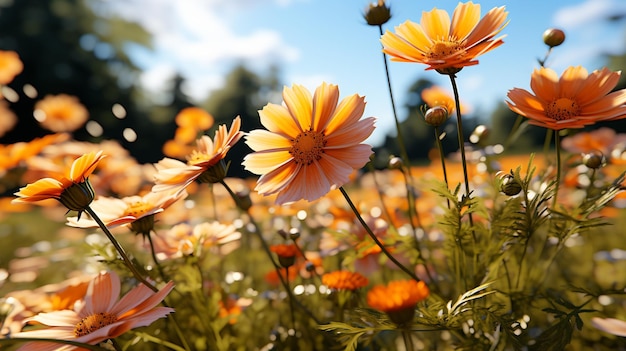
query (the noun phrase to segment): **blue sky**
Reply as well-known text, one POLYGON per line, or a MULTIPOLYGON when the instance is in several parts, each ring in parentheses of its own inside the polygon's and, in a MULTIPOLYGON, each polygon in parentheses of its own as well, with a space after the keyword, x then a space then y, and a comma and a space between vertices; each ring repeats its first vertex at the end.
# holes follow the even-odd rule
MULTIPOLYGON (((377 129, 369 141, 374 144, 381 142, 387 133, 395 133, 390 99, 385 78, 378 28, 366 25, 362 15, 370 1, 356 0, 99 0, 122 17, 142 23, 154 35, 152 51, 134 48, 130 53, 137 64, 146 71, 140 81, 158 96, 159 90, 177 70, 189 80, 185 91, 192 97, 203 97, 222 84, 225 75, 236 63, 243 62, 261 74, 271 63, 279 63, 282 80, 286 85, 303 84, 313 91, 322 81, 338 84, 342 97, 356 93, 366 97, 367 105, 365 115, 378 117, 377 129)), ((554 51, 546 65, 560 73, 569 65, 582 65, 590 71, 602 67, 601 53, 623 53, 626 49, 626 28, 623 21, 612 23, 603 20, 608 14, 626 13, 626 0, 526 0, 498 1, 477 1, 483 15, 493 7, 505 6, 510 22, 503 31, 505 44, 479 58, 480 65, 465 68, 457 76, 461 100, 481 115, 488 116, 495 104, 505 100, 507 91, 514 87, 529 88, 530 75, 547 48, 542 41, 542 34, 546 28, 556 27, 565 31, 567 38, 564 44, 554 51)), ((432 71, 425 71, 422 64, 389 62, 392 85, 400 120, 407 114, 402 107, 406 98, 404 93, 413 82, 421 78, 429 79, 451 91, 449 79, 432 71)), ((452 13, 459 1, 433 0, 389 0, 393 17, 383 28, 389 30, 407 20, 419 22, 422 12, 437 7, 452 13)))

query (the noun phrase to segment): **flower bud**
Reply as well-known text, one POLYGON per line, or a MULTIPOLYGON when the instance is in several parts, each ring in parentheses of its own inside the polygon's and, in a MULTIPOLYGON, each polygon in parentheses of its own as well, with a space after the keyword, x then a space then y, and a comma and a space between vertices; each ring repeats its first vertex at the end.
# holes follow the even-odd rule
POLYGON ((368 25, 376 26, 380 26, 385 23, 388 22, 391 17, 390 7, 386 6, 385 1, 383 0, 378 0, 378 3, 370 3, 368 7, 365 12, 364 17, 368 25))
POLYGON ((144 238, 149 236, 152 231, 153 231, 155 222, 155 214, 142 217, 130 223, 130 230, 136 234, 141 234, 144 238))
POLYGON ((600 152, 590 152, 592 153, 587 153, 583 155, 582 161, 584 165, 591 169, 597 169, 603 166, 606 162, 604 155, 600 152))
POLYGON ((544 43, 550 47, 555 47, 560 45, 564 42, 565 38, 565 34, 562 30, 551 28, 544 31, 543 35, 543 39, 544 43))
POLYGON ((511 173, 506 173, 497 175, 501 178, 500 188, 501 192, 509 196, 513 196, 518 194, 522 189, 521 184, 516 180, 514 176, 511 171, 511 173))
POLYGON ((389 169, 402 169, 403 165, 403 162, 401 158, 396 156, 391 156, 389 160, 388 165, 389 169))
POLYGON ((434 106, 436 107, 429 108, 426 112, 424 116, 426 123, 434 127, 437 127, 444 123, 449 117, 449 114, 446 108, 442 106, 434 106))

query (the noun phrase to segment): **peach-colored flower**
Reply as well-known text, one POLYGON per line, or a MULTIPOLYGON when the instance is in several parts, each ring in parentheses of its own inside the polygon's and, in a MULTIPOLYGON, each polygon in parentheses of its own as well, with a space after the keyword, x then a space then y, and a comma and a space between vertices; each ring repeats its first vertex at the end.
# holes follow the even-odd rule
POLYGON ((528 123, 554 130, 559 130, 569 128, 580 128, 601 121, 608 121, 626 118, 626 89, 611 92, 616 86, 620 78, 621 72, 613 72, 606 68, 596 70, 589 74, 587 70, 580 66, 573 67, 569 66, 563 73, 559 79, 556 72, 548 68, 540 68, 533 71, 530 84, 532 92, 518 88, 511 89, 507 95, 508 99, 506 103, 512 111, 530 119, 528 123))
POLYGON ((493 38, 508 24, 504 22, 508 14, 503 7, 493 8, 481 20, 480 15, 480 5, 471 2, 459 3, 455 9, 451 21, 449 14, 444 10, 434 8, 429 12, 423 12, 420 24, 408 20, 395 28, 395 32, 387 31, 381 38, 384 52, 389 55, 393 61, 422 63, 428 65, 427 70, 434 69, 441 73, 447 74, 456 72, 464 67, 478 64, 477 57, 503 44, 503 36, 493 38))
POLYGON ((13 51, 8 51, 0 50, 0 84, 7 84, 11 82, 15 77, 23 71, 23 64, 17 53, 13 51))
POLYGON ((281 204, 303 199, 313 201, 323 196, 331 190, 347 183, 352 172, 362 167, 367 163, 372 152, 371 146, 363 143, 373 131, 375 119, 371 117, 360 120, 365 108, 365 98, 355 94, 344 99, 339 104, 339 88, 335 85, 324 83, 316 89, 313 97, 305 87, 298 85, 283 88, 284 105, 268 104, 259 112, 261 123, 269 130, 253 130, 246 137, 246 143, 256 152, 246 155, 243 164, 247 170, 260 175, 255 190, 264 195, 277 194, 276 203, 281 204))
POLYGON ((574 153, 583 153, 600 152, 608 158, 617 145, 624 145, 626 142, 626 134, 621 133, 619 134, 613 129, 607 127, 603 127, 596 130, 590 131, 584 131, 571 136, 568 136, 562 139, 561 146, 564 150, 574 153))
POLYGON ((219 246, 219 254, 224 255, 229 253, 238 246, 237 240, 241 239, 241 233, 237 231, 234 225, 226 224, 215 221, 210 221, 197 224, 193 227, 187 223, 183 223, 172 226, 169 230, 163 231, 159 231, 153 238, 155 252, 158 258, 163 259, 169 259, 184 256, 192 255, 199 257, 205 254, 205 251, 219 246))
POLYGON ((618 319, 612 318, 605 318, 593 317, 591 321, 593 326, 598 329, 607 333, 623 337, 626 337, 626 322, 618 319))
POLYGON ((30 203, 50 199, 56 199, 63 203, 69 210, 83 210, 93 199, 94 194, 88 182, 88 178, 96 168, 104 156, 100 150, 99 152, 90 152, 74 160, 70 168, 65 170, 65 174, 57 178, 43 178, 22 188, 14 194, 19 197, 11 201, 15 203, 30 203))
POLYGON ((155 177, 156 185, 151 189, 155 192, 174 189, 184 189, 192 182, 197 179, 202 182, 211 182, 215 180, 219 181, 225 176, 225 166, 220 165, 230 148, 244 135, 240 130, 241 120, 239 116, 232 121, 230 132, 225 125, 220 125, 213 140, 209 137, 205 135, 197 140, 197 148, 187 157, 188 161, 186 163, 170 158, 164 158, 155 165, 158 171, 155 177), (221 179, 217 179, 220 175, 221 179))
MULTIPOLYGON (((168 282, 159 292, 154 292, 149 288, 142 284, 132 289, 120 299, 121 284, 118 275, 113 272, 103 272, 94 278, 90 283, 85 296, 83 300, 77 302, 72 310, 64 310, 46 313, 41 313, 28 320, 42 324, 44 328, 13 334, 14 338, 52 338, 62 340, 69 340, 93 345, 119 336, 132 329, 149 325, 157 319, 165 317, 175 310, 167 307, 156 307, 167 295, 174 286, 173 282, 168 282)), ((28 342, 20 347, 19 350, 54 350, 60 348, 59 344, 28 342)), ((63 350, 75 350, 80 348, 68 345, 62 345, 63 350)))
MULTIPOLYGON (((456 108, 454 97, 447 91, 439 86, 435 85, 428 88, 423 89, 421 93, 422 100, 427 104, 429 108, 438 106, 442 106, 446 108, 447 112, 451 115, 455 112, 456 108)), ((463 115, 469 112, 469 108, 462 103, 461 104, 461 111, 463 115)))
POLYGON ((71 132, 76 130, 85 124, 89 116, 87 109, 82 105, 76 97, 65 94, 49 95, 35 104, 35 109, 33 113, 36 119, 42 127, 55 132, 71 132))
MULTIPOLYGON (((142 196, 137 195, 122 198, 100 197, 92 202, 91 207, 94 211, 107 227, 112 228, 123 225, 128 225, 135 233, 147 235, 152 231, 154 223, 154 216, 164 210, 175 202, 186 197, 188 193, 184 192, 150 192, 142 196)), ((87 228, 94 228, 99 226, 97 222, 88 216, 79 217, 67 217, 67 224, 74 227, 87 228)))
POLYGON ((340 290, 356 290, 363 287, 367 286, 368 282, 369 282, 367 278, 359 273, 342 270, 324 274, 322 277, 322 283, 331 289, 340 290))

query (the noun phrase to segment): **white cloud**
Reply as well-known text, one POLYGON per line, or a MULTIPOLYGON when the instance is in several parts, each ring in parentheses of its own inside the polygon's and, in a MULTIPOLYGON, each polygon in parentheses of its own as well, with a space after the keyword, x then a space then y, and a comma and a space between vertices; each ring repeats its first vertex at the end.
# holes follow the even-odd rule
POLYGON ((209 1, 187 0, 102 0, 97 8, 139 23, 152 34, 154 52, 151 59, 146 59, 144 52, 143 63, 146 72, 141 80, 153 89, 168 81, 157 82, 158 78, 164 76, 164 66, 181 73, 188 81, 187 88, 192 96, 199 97, 218 86, 221 82, 220 78, 236 63, 243 62, 253 68, 261 69, 278 62, 293 62, 300 57, 299 50, 285 43, 280 33, 269 29, 260 29, 247 33, 236 33, 236 10, 251 11, 264 3, 278 3, 286 6, 290 2, 302 0, 265 0, 261 1, 245 0, 213 0, 209 1))
POLYGON ((554 19, 554 23, 558 26, 565 28, 572 29, 580 27, 587 24, 599 21, 616 14, 626 12, 626 2, 619 0, 588 0, 580 4, 564 7, 555 14, 554 19))

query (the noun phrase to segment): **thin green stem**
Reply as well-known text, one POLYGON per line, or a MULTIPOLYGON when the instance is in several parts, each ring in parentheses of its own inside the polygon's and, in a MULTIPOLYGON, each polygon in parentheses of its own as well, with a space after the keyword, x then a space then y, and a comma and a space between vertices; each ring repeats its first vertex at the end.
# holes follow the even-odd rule
POLYGON ((555 141, 556 163, 556 179, 554 196, 553 205, 553 209, 555 209, 557 205, 559 189, 560 185, 561 173, 561 168, 560 135, 558 130, 555 130, 554 133, 555 141))
POLYGON ((148 333, 140 332, 136 332, 135 330, 134 334, 138 336, 142 339, 149 341, 153 343, 167 347, 170 349, 177 351, 184 351, 186 350, 177 345, 172 343, 165 340, 160 339, 148 333))
MULTIPOLYGON (((408 176, 405 181, 407 193, 408 206, 408 213, 413 230, 415 233, 416 227, 421 227, 419 216, 415 202, 415 197, 413 191, 413 180, 411 170, 411 163, 405 145, 400 122, 398 116, 395 104, 395 100, 393 94, 390 76, 387 55, 383 52, 383 59, 388 89, 397 133, 397 141, 401 157, 405 164, 408 176), (414 217, 416 221, 414 224, 414 217)), ((379 34, 383 36, 383 30, 382 25, 379 25, 379 34)))
MULTIPOLYGON (((463 130, 461 109, 459 93, 454 74, 449 74, 450 79, 454 95, 455 100, 457 123, 457 132, 459 147, 461 158, 464 178, 465 188, 465 194, 468 198, 470 196, 470 192, 469 181, 466 157, 465 148, 465 142, 463 130)), ((470 226, 473 227, 473 221, 472 214, 470 211, 469 216, 470 226)), ((472 234, 475 244, 476 240, 475 234, 473 229, 472 234)))
POLYGON ((113 245, 121 257, 123 262, 131 272, 136 279, 155 292, 158 292, 158 290, 155 286, 145 279, 142 275, 134 265, 127 255, 122 247, 112 234, 106 225, 102 221, 96 213, 92 210, 90 206, 86 206, 85 210, 96 222, 103 231, 109 240, 113 245))
POLYGON ((339 189, 348 203, 350 207, 356 216, 358 220, 363 227, 371 238, 377 245, 386 256, 398 267, 416 281, 421 281, 412 271, 407 268, 396 259, 387 249, 384 245, 377 237, 370 228, 360 214, 358 210, 343 187, 339 187, 339 189))
MULTIPOLYGON (((446 186, 449 190, 449 186, 445 161, 445 157, 440 137, 440 133, 438 127, 434 127, 435 137, 437 147, 439 151, 442 168, 444 180, 446 186)), ((447 206, 449 210, 450 208, 450 200, 446 198, 447 202, 447 206)))
POLYGON ((151 235, 147 235, 150 246, 151 255, 156 267, 159 274, 164 281, 168 280, 165 276, 164 272, 156 255, 154 244, 153 240, 151 235))
POLYGON ((403 329, 401 333, 402 333, 403 338, 405 346, 407 351, 414 351, 414 348, 411 336, 411 331, 406 329, 403 329))

